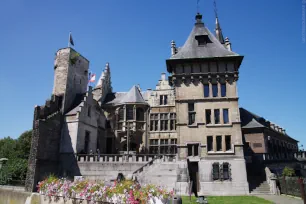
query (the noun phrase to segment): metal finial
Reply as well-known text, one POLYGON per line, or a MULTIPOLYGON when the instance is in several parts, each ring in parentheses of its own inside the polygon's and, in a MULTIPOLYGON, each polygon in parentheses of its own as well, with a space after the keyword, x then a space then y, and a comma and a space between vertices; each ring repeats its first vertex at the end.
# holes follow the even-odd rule
POLYGON ((214 10, 216 18, 218 18, 217 9, 216 0, 214 0, 214 10))
POLYGON ((199 13, 199 1, 201 0, 197 0, 197 13, 199 13))

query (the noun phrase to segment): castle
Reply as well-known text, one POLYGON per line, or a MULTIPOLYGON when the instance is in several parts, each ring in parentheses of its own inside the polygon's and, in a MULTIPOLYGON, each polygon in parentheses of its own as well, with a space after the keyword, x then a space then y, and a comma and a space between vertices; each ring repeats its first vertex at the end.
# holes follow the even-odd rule
POLYGON ((113 179, 119 171, 126 175, 135 174, 142 183, 150 182, 164 185, 185 194, 191 179, 198 192, 209 194, 249 194, 249 187, 245 157, 248 149, 255 153, 274 153, 280 157, 297 150, 297 141, 287 135, 284 129, 244 109, 239 109, 237 87, 240 66, 244 57, 233 52, 228 38, 224 39, 218 18, 216 18, 215 35, 207 28, 202 20, 202 16, 198 13, 195 18, 195 24, 183 47, 177 47, 174 41, 171 42, 171 57, 165 62, 169 78, 163 72, 154 90, 141 90, 139 86, 134 86, 127 92, 114 92, 111 82, 111 68, 108 62, 95 87, 88 87, 88 79, 89 61, 71 47, 60 49, 56 54, 54 66, 54 85, 51 99, 43 106, 36 106, 34 112, 32 145, 27 176, 26 189, 32 192, 38 182, 51 173, 58 175, 72 177, 81 175, 91 179, 113 179))

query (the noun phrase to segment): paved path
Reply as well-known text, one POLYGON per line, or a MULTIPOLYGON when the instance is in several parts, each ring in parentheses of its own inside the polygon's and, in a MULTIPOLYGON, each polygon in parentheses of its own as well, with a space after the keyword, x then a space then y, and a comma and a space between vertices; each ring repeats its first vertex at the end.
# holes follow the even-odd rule
POLYGON ((260 197, 273 202, 276 204, 303 204, 303 203, 302 199, 299 199, 286 196, 280 195, 281 196, 273 195, 257 195, 255 196, 260 197))

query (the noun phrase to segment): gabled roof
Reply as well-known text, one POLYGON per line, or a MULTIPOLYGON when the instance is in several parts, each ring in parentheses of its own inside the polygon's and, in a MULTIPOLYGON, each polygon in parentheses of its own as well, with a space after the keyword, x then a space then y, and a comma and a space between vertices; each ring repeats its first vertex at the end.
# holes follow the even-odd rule
POLYGON ((222 45, 219 41, 209 30, 204 24, 201 20, 202 16, 199 14, 196 16, 197 22, 194 27, 184 45, 179 50, 177 54, 173 55, 170 59, 182 59, 203 58, 223 57, 232 56, 239 56, 238 54, 228 50, 222 45), (203 36, 203 35, 208 37, 209 41, 207 44, 199 46, 197 41, 196 36, 203 36))
POLYGON ((138 87, 134 85, 129 91, 130 92, 123 92, 111 93, 107 95, 105 100, 104 103, 105 104, 117 104, 134 103, 146 103, 141 93, 140 92, 138 87))

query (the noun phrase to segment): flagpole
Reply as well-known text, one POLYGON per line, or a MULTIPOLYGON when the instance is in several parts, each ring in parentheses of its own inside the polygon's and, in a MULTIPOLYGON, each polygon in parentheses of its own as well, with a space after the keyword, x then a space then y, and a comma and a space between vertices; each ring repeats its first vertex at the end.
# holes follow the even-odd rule
POLYGON ((71 31, 69 32, 68 43, 68 47, 70 47, 70 41, 71 31))

